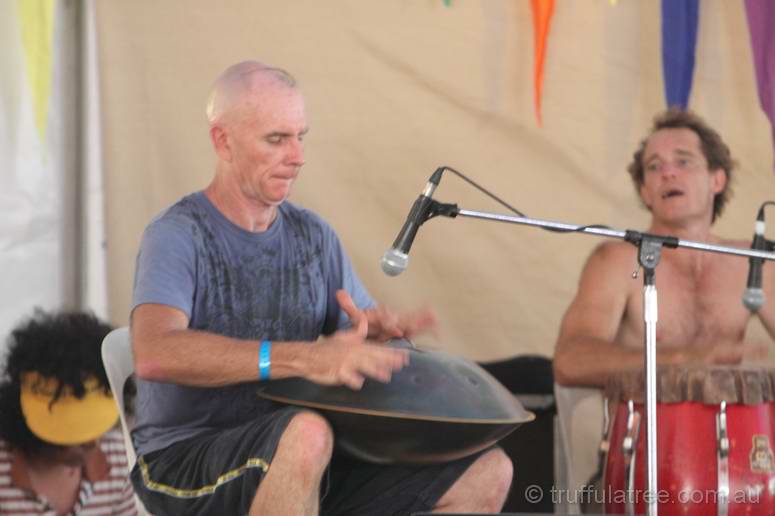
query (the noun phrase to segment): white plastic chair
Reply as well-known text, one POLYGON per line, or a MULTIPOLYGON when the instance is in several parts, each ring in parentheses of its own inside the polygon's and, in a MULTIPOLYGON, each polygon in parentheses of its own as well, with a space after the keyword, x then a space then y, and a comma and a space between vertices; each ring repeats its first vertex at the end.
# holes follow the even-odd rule
POLYGON ((558 421, 557 427, 559 451, 555 465, 555 484, 561 494, 559 502, 555 508, 556 512, 571 514, 580 514, 580 505, 581 489, 595 472, 598 465, 598 456, 604 418, 602 390, 596 388, 566 387, 555 383, 554 387, 558 421))
MULTIPOLYGON (((110 332, 103 341, 101 349, 102 359, 112 394, 119 408, 120 420, 124 439, 129 471, 133 468, 136 462, 136 454, 130 434, 131 428, 130 423, 127 419, 123 393, 126 382, 134 371, 133 358, 129 328, 123 327, 110 332)), ((139 515, 149 515, 140 501, 135 494, 135 501, 139 515)))

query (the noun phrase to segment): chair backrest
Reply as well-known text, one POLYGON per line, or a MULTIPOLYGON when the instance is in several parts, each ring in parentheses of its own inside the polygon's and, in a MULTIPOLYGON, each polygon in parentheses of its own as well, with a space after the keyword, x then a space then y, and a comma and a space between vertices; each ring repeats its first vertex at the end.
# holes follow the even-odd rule
MULTIPOLYGON (((124 388, 127 381, 134 371, 134 365, 129 327, 121 327, 110 332, 103 341, 101 351, 103 363, 113 396, 119 408, 120 418, 124 439, 129 471, 133 468, 136 462, 136 454, 130 434, 132 427, 127 417, 124 399, 124 388)), ((137 496, 135 494, 135 502, 139 516, 151 516, 137 496)))
POLYGON ((129 328, 121 327, 110 332, 103 341, 101 350, 103 362, 113 396, 119 408, 120 418, 125 442, 129 471, 133 468, 136 461, 136 453, 132 442, 130 433, 131 429, 127 420, 123 394, 126 381, 134 371, 134 367, 129 328))
POLYGON ((598 454, 604 420, 603 399, 602 391, 596 388, 566 387, 555 383, 554 387, 558 421, 558 437, 559 445, 556 456, 556 475, 555 482, 558 490, 572 495, 561 497, 561 501, 556 508, 559 512, 570 514, 580 514, 581 510, 579 503, 576 503, 577 495, 596 471, 598 464, 598 454))

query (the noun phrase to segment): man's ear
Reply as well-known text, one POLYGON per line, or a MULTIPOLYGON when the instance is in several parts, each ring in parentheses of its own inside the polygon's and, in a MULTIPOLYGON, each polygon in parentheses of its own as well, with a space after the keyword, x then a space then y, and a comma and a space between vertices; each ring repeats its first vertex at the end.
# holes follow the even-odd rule
POLYGON ((211 142, 216 153, 219 158, 224 161, 229 162, 231 161, 231 150, 228 132, 219 124, 215 124, 210 127, 209 133, 211 142))
POLYGON ((648 191, 645 187, 645 183, 641 183, 639 190, 640 198, 643 203, 648 210, 651 211, 652 200, 648 191))
POLYGON ((722 168, 718 168, 711 171, 712 179, 712 188, 713 192, 717 194, 723 191, 727 185, 728 179, 727 175, 722 168))

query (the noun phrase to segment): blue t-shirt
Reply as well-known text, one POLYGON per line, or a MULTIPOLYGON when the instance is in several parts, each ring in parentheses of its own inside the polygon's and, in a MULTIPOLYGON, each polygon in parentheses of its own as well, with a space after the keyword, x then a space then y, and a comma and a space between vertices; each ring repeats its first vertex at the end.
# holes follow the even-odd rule
MULTIPOLYGON (((374 303, 353 270, 352 266, 332 228, 316 215, 289 202, 280 205, 277 218, 265 232, 255 233, 244 230, 224 217, 201 191, 183 198, 152 221, 144 232, 137 259, 132 308, 147 303, 169 305, 182 311, 189 317, 189 328, 242 339, 282 341, 314 341, 322 334, 330 334, 350 324, 334 297, 338 289, 348 290, 358 308, 372 307, 374 303)), ((148 453, 207 430, 231 427, 255 418, 271 409, 271 403, 257 398, 255 382, 215 388, 193 387, 137 379, 137 422, 132 436, 139 453, 148 453)))

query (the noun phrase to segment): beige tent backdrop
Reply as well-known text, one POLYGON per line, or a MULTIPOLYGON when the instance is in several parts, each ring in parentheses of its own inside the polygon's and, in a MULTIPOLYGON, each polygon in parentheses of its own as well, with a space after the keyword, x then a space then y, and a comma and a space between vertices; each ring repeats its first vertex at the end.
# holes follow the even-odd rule
MULTIPOLYGON (((254 57, 295 73, 306 96, 310 132, 306 141, 306 163, 291 199, 320 213, 337 230, 361 277, 377 299, 399 308, 433 305, 441 316, 441 336, 420 341, 479 361, 529 353, 551 356, 560 319, 576 288, 577 277, 589 251, 600 242, 592 236, 551 234, 534 228, 466 219, 434 219, 421 228, 407 272, 395 279, 384 276, 377 265, 432 171, 441 164, 455 166, 532 217, 581 224, 606 224, 619 229, 643 229, 649 217, 636 198, 625 167, 655 113, 664 107, 661 66, 659 1, 557 1, 547 49, 543 105, 543 127, 538 126, 533 108, 533 28, 528 0, 453 0, 447 8, 442 0, 361 0, 211 1, 103 0, 96 2, 104 155, 110 313, 115 324, 128 322, 135 254, 143 228, 155 214, 187 193, 205 187, 212 175, 214 163, 203 109, 211 82, 227 65, 254 57)), ((694 86, 689 105, 713 124, 729 142, 739 163, 732 202, 716 229, 721 235, 749 239, 759 203, 775 196, 775 177, 769 125, 758 103, 743 1, 701 0, 694 86)), ((500 207, 448 174, 435 197, 468 209, 504 212, 500 207)))

